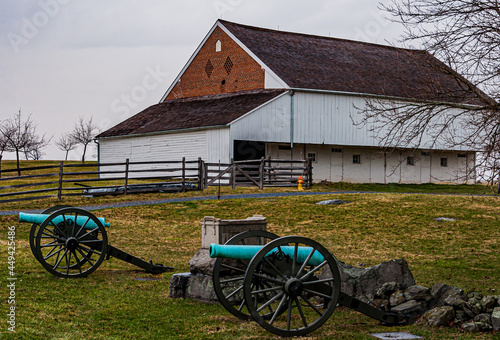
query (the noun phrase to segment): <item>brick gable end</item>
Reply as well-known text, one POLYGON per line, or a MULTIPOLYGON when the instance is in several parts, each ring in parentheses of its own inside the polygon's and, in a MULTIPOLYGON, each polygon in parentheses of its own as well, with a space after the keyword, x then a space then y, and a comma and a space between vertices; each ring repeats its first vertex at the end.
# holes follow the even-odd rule
POLYGON ((246 90, 263 89, 265 81, 265 72, 257 62, 247 53, 219 27, 216 28, 196 55, 191 63, 182 75, 178 82, 167 96, 166 100, 240 91, 246 90), (220 51, 216 50, 216 45, 220 45, 220 51), (220 44, 216 43, 220 40, 220 44))

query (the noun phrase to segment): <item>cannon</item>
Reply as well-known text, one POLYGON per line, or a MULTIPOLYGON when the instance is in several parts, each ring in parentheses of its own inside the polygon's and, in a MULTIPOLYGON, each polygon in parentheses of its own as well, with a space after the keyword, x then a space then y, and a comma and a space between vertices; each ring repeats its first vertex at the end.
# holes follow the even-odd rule
POLYGON ((149 273, 157 274, 165 272, 174 268, 145 261, 129 254, 109 244, 106 229, 110 224, 106 222, 104 218, 99 218, 85 210, 68 206, 56 206, 48 209, 39 214, 31 214, 20 212, 19 217, 19 222, 32 223, 29 236, 30 247, 34 256, 48 272, 58 277, 73 278, 86 277, 97 269, 104 260, 114 257, 144 269, 149 273))
POLYGON ((279 237, 272 233, 260 231, 249 231, 237 235, 230 239, 224 245, 210 244, 209 257, 216 258, 213 271, 213 283, 216 294, 221 304, 232 314, 243 320, 254 320, 261 326, 272 333, 284 337, 305 335, 319 328, 332 314, 337 305, 345 306, 382 322, 387 325, 396 325, 406 322, 405 316, 378 309, 341 291, 340 275, 335 257, 324 247, 316 241, 304 237, 296 236, 279 237))

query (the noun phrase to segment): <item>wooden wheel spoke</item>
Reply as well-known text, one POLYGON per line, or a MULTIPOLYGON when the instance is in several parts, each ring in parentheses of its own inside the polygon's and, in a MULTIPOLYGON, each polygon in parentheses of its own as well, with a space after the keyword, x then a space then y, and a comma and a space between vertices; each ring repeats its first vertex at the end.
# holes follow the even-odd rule
POLYGON ((220 280, 220 283, 227 283, 243 280, 244 278, 244 276, 239 276, 241 277, 237 277, 225 280, 220 280))
POLYGON ((232 266, 222 263, 221 266, 222 267, 233 270, 239 272, 245 273, 245 270, 243 269, 232 266))
POLYGON ((46 260, 55 255, 60 253, 61 251, 65 249, 64 247, 60 246, 59 250, 55 251, 57 252, 52 253, 52 251, 53 251, 55 247, 49 251, 50 252, 46 255, 45 255, 43 259, 46 260))
POLYGON ((324 315, 323 314, 320 310, 309 301, 306 297, 302 296, 301 296, 304 301, 320 316, 324 315))
POLYGON ((75 249, 79 251, 78 252, 84 257, 82 258, 86 258, 84 259, 89 262, 91 265, 92 266, 94 265, 90 259, 90 257, 87 257, 87 255, 83 253, 80 249, 80 248, 75 249))
POLYGON ((59 265, 62 260, 66 255, 68 251, 68 249, 66 248, 62 248, 60 249, 64 249, 64 251, 63 255, 59 258, 58 259, 54 265, 53 267, 54 271, 59 265))
POLYGON ((315 267, 306 274, 299 279, 303 282, 309 280, 313 274, 327 264, 327 261, 325 260, 319 265, 315 267))
POLYGON ((298 298, 295 298, 295 303, 297 307, 298 311, 303 323, 304 327, 308 327, 308 324, 306 318, 304 314, 301 306, 300 305, 298 298))
POLYGON ((306 292, 322 297, 326 299, 332 299, 332 296, 327 295, 320 292, 319 292, 312 290, 304 288, 303 290, 306 292))
POLYGON ((272 325, 276 319, 277 315, 278 317, 279 312, 283 307, 286 302, 288 297, 287 296, 284 292, 282 292, 283 296, 278 307, 272 317, 270 321, 269 320, 269 325, 272 325))
MULTIPOLYGON (((262 305, 257 309, 257 312, 259 312, 266 308, 268 306, 275 301, 285 294, 283 291, 277 294, 262 305)), ((256 301, 258 301, 257 297, 255 300, 256 301)))

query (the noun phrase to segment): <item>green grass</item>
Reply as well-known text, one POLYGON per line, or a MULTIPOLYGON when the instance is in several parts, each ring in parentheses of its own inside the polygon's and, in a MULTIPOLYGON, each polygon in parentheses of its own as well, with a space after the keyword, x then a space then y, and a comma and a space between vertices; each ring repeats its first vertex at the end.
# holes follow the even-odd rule
MULTIPOLYGON (((99 210, 94 213, 112 222, 107 234, 111 244, 136 256, 165 263, 176 268, 174 272, 188 272, 188 262, 201 245, 200 219, 205 215, 229 219, 261 214, 268 218, 268 230, 282 236, 295 234, 315 239, 331 251, 338 259, 350 264, 362 263, 374 265, 387 260, 404 257, 408 262, 418 284, 429 286, 438 281, 468 290, 478 290, 487 295, 500 294, 500 280, 499 242, 500 236, 500 203, 498 197, 402 194, 385 193, 381 194, 343 194, 263 199, 215 200, 99 210), (319 206, 315 202, 332 197, 353 202, 339 206, 319 206), (435 217, 456 218, 455 222, 436 222, 435 217)), ((116 259, 107 260, 88 278, 72 280, 55 278, 44 270, 31 254, 28 241, 29 225, 17 223, 16 216, 0 216, 1 268, 2 278, 7 276, 7 226, 16 225, 17 315, 17 334, 8 334, 5 321, 0 329, 1 338, 10 339, 252 339, 276 339, 253 322, 240 322, 219 305, 168 298, 168 285, 171 273, 160 274, 154 281, 137 281, 136 278, 153 277, 139 269, 116 259)), ((372 339, 369 334, 376 332, 406 331, 431 339, 496 339, 498 334, 464 333, 455 328, 428 328, 418 325, 388 328, 369 318, 345 308, 338 308, 324 326, 309 335, 309 339, 372 339)), ((63 204, 97 204, 121 198, 107 198, 64 200, 63 204)), ((43 201, 19 204, 15 209, 32 209, 34 205, 47 207, 56 202, 43 201)), ((0 315, 7 318, 5 280, 0 291, 1 304, 0 315)), ((239 189, 239 192, 258 192, 254 189, 239 189)), ((151 198, 151 195, 138 195, 134 198, 151 198)), ((152 195, 164 198, 174 195, 152 195)), ((181 195, 204 194, 196 192, 181 195)))

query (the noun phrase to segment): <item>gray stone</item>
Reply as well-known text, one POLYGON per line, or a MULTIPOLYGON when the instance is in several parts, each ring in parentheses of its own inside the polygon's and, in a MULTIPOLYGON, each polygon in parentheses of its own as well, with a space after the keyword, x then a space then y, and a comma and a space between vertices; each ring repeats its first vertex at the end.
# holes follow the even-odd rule
POLYGON ((385 298, 390 297, 392 293, 396 291, 401 289, 401 285, 395 282, 387 282, 383 284, 381 288, 377 290, 377 292, 375 296, 378 298, 385 298))
POLYGON ((470 308, 466 301, 457 296, 449 296, 443 300, 444 304, 444 305, 451 306, 460 309, 470 308))
POLYGON ((463 290, 459 288, 455 287, 450 287, 450 289, 446 290, 441 296, 439 300, 439 304, 441 305, 445 305, 447 304, 443 301, 447 298, 450 297, 456 297, 461 299, 465 301, 467 298, 465 295, 463 290))
POLYGON ((469 298, 468 305, 469 305, 471 310, 476 314, 481 314, 484 310, 480 302, 481 301, 476 298, 471 298, 470 300, 469 298))
POLYGON ((476 291, 469 291, 467 294, 467 298, 469 299, 473 299, 473 298, 478 300, 479 301, 483 298, 482 294, 480 292, 476 291))
POLYGON ((438 217, 433 219, 439 222, 447 222, 456 221, 456 219, 452 218, 442 217, 438 217))
POLYGON ((390 305, 393 307, 403 304, 405 302, 406 302, 403 291, 399 290, 395 292, 390 296, 390 305))
POLYGON ((328 200, 322 201, 315 203, 318 205, 338 205, 352 203, 349 201, 345 201, 338 199, 331 199, 333 200, 328 200))
POLYGON ((455 312, 453 307, 449 306, 444 306, 442 307, 437 307, 426 312, 422 316, 420 320, 422 324, 435 327, 448 326, 454 320, 455 316, 455 312))
POLYGON ((213 267, 214 263, 216 259, 214 258, 210 258, 209 253, 207 248, 201 248, 192 258, 189 263, 190 272, 194 274, 212 275, 213 267))
POLYGON ((432 297, 428 288, 420 285, 415 285, 406 289, 404 293, 404 296, 406 300, 424 300, 429 301, 432 297))
POLYGON ((492 315, 491 313, 491 318, 493 329, 493 330, 498 331, 500 331, 500 307, 495 307, 497 308, 494 308, 492 315))
POLYGON ((465 323, 462 325, 462 329, 467 331, 474 332, 481 332, 490 331, 492 330, 492 326, 488 324, 479 322, 467 322, 469 323, 465 323))
POLYGON ((491 325, 492 324, 491 319, 491 314, 485 313, 483 313, 476 316, 473 321, 476 322, 486 323, 491 325))
MULTIPOLYGON (((369 268, 360 268, 351 266, 341 262, 337 262, 341 277, 341 289, 344 293, 358 297, 363 296, 375 296, 378 290, 387 282, 394 282, 400 285, 402 290, 415 284, 415 281, 406 261, 403 259, 391 260, 369 268)), ((324 277, 328 276, 326 272, 324 277)))
POLYGON ((440 299, 442 295, 452 288, 454 287, 441 283, 435 283, 432 287, 430 291, 430 293, 434 299, 440 299))
POLYGON ((453 322, 456 324, 460 324, 470 320, 471 318, 462 310, 458 310, 456 311, 455 312, 455 318, 453 322))
POLYGON ((493 308, 496 304, 497 300, 496 296, 485 296, 481 299, 480 303, 481 305, 484 309, 493 308))
POLYGON ((169 297, 174 298, 187 298, 205 302, 217 302, 218 300, 213 288, 212 277, 208 275, 197 275, 190 273, 179 273, 172 275, 169 285, 169 297))
POLYGON ((427 303, 424 301, 422 301, 411 300, 390 309, 392 310, 390 311, 402 314, 421 314, 425 312, 427 308, 427 303))
POLYGON ((469 319, 473 319, 477 314, 473 312, 473 311, 468 308, 464 308, 463 310, 465 314, 466 314, 469 319))

